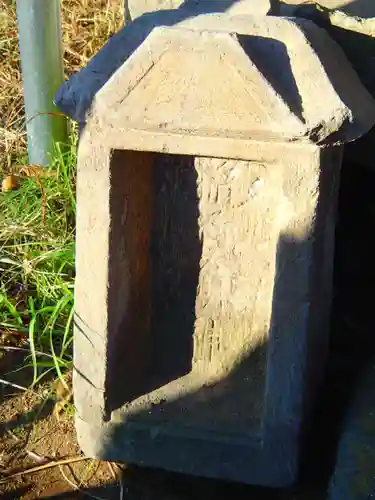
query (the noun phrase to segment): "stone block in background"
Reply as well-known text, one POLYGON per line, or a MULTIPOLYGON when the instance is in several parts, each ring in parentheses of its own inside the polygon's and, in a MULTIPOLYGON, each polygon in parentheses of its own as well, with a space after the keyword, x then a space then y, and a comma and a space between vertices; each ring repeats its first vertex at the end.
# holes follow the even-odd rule
POLYGON ((315 5, 319 4, 325 8, 332 10, 337 9, 350 15, 365 18, 375 17, 375 3, 371 0, 320 0, 316 2, 312 0, 280 0, 281 10, 281 15, 293 15, 293 10, 298 6, 310 4, 311 5, 315 4, 315 5))
POLYGON ((331 292, 336 199, 343 143, 357 139, 375 123, 375 105, 338 46, 310 21, 209 13, 195 17, 161 12, 140 17, 112 39, 86 67, 63 86, 56 99, 62 110, 85 123, 78 154, 77 262, 74 390, 79 441, 86 454, 108 460, 125 461, 192 474, 270 486, 285 486, 296 480, 300 441, 323 371, 327 347, 331 292))
MULTIPOLYGON (((292 0, 287 0, 287 3, 297 3, 301 5, 281 5, 281 14, 312 20, 319 26, 325 29, 329 34, 341 47, 364 85, 374 98, 375 96, 375 72, 373 66, 375 55, 375 2, 366 0, 336 1, 321 0, 319 3, 299 2, 292 0), (341 10, 330 10, 339 6, 341 10)), ((358 141, 345 147, 345 156, 347 160, 374 170, 375 166, 375 128, 358 141)))
POLYGON ((355 396, 351 402, 349 410, 345 420, 339 445, 335 471, 329 489, 328 500, 367 500, 375 497, 375 392, 374 388, 375 374, 375 363, 373 359, 365 368, 358 382, 355 396))
POLYGON ((198 10, 202 13, 203 11, 210 12, 229 12, 242 15, 247 14, 260 15, 273 14, 277 13, 279 0, 126 0, 125 6, 126 18, 133 20, 138 17, 146 13, 164 10, 176 9, 182 6, 189 6, 193 11, 198 10))

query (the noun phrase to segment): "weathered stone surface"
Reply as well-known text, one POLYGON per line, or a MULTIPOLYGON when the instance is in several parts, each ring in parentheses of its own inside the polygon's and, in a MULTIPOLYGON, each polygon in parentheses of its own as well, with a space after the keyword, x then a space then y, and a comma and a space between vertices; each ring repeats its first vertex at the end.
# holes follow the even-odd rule
POLYGON ((328 500, 367 500, 375 497, 375 392, 374 388, 375 372, 375 364, 373 360, 371 365, 367 367, 359 381, 356 395, 352 402, 343 428, 338 451, 336 467, 329 490, 328 500))
MULTIPOLYGON (((108 116, 111 109, 118 106, 116 84, 124 71, 131 71, 134 79, 144 71, 143 67, 134 65, 130 56, 137 48, 147 65, 153 65, 153 59, 161 56, 164 40, 169 37, 177 48, 180 39, 185 40, 192 52, 188 54, 175 52, 175 56, 167 55, 176 73, 183 71, 179 62, 181 56, 186 57, 199 68, 190 67, 197 73, 207 67, 205 60, 198 57, 194 45, 196 39, 200 47, 221 46, 229 55, 211 66, 216 71, 222 71, 219 99, 223 100, 227 91, 226 79, 230 78, 233 61, 229 63, 230 58, 236 61, 236 65, 243 66, 248 78, 261 82, 265 76, 268 82, 264 86, 264 94, 256 97, 261 102, 270 99, 274 102, 266 119, 268 125, 262 124, 262 105, 257 109, 256 125, 285 138, 310 137, 317 142, 323 141, 334 132, 339 131, 335 136, 335 142, 344 142, 356 139, 371 127, 373 122, 374 102, 361 85, 358 78, 337 46, 326 34, 312 23, 304 20, 290 20, 271 17, 263 18, 214 14, 203 15, 192 18, 171 11, 142 17, 113 37, 82 71, 75 75, 61 88, 56 97, 56 104, 65 112, 81 123, 85 121, 86 113, 90 110, 96 94, 112 75, 109 103, 104 105, 104 116, 108 116), (189 31, 162 29, 156 30, 146 42, 142 44, 155 25, 160 26, 174 24, 189 31), (202 29, 217 30, 221 32, 206 43, 206 34, 198 32, 202 29), (235 49, 236 37, 228 33, 235 29, 240 44, 246 43, 242 51, 239 45, 235 49), (252 58, 253 64, 247 64, 247 54, 252 58), (282 70, 286 76, 278 77, 282 70), (283 71, 286 64, 288 71, 283 71), (125 60, 126 64, 119 68, 125 60)), ((251 103, 254 97, 248 97, 246 107, 231 111, 234 121, 236 113, 246 114, 246 109, 255 108, 251 103)), ((195 127, 206 116, 199 113, 200 117, 191 117, 195 127)), ((169 108, 175 121, 180 116, 170 103, 169 108)), ((191 108, 187 106, 183 111, 186 120, 191 108)), ((129 96, 127 103, 136 98, 133 91, 129 96)), ((235 108, 237 102, 244 105, 240 98, 232 103, 235 108)), ((248 130, 254 129, 249 117, 248 130)), ((156 77, 156 69, 147 79, 156 77)), ((155 79, 154 93, 158 84, 155 79)), ((148 100, 153 99, 150 91, 148 100)), ((159 73, 159 81, 164 77, 159 73)), ((237 85, 242 86, 240 78, 237 85)))
POLYGON ((313 400, 325 358, 330 307, 336 198, 342 150, 341 144, 362 135, 375 122, 375 106, 338 47, 314 23, 266 17, 207 15, 181 20, 177 27, 165 27, 176 14, 169 13, 141 44, 133 40, 135 20, 110 48, 108 44, 91 64, 62 89, 59 102, 86 125, 82 133, 78 157, 78 196, 75 358, 74 388, 79 441, 87 454, 111 460, 128 461, 184 472, 279 487, 291 483, 297 477, 300 430, 313 400), (117 50, 109 72, 107 56, 117 50))
POLYGON ((183 5, 188 6, 192 11, 199 10, 201 13, 206 12, 223 12, 242 15, 244 14, 265 15, 270 13, 274 14, 278 12, 278 8, 279 0, 127 0, 126 5, 126 9, 129 15, 132 20, 146 13, 164 10, 177 9, 183 5))
MULTIPOLYGON (((185 472, 266 485, 283 486, 293 481, 297 472, 298 438, 303 406, 313 396, 310 375, 320 376, 326 346, 334 229, 334 209, 340 158, 311 146, 276 146, 253 143, 248 153, 252 160, 221 160, 201 156, 180 167, 177 155, 171 165, 158 164, 152 153, 118 150, 123 136, 131 149, 133 145, 125 135, 111 132, 100 148, 94 147, 98 137, 88 126, 83 134, 79 155, 79 214, 77 222, 77 261, 75 355, 75 399, 79 440, 86 454, 112 460, 123 460, 185 472), (322 277, 311 284, 310 275, 322 277), (322 169, 328 177, 322 182, 322 169)), ((176 155, 179 146, 167 146, 176 155)))

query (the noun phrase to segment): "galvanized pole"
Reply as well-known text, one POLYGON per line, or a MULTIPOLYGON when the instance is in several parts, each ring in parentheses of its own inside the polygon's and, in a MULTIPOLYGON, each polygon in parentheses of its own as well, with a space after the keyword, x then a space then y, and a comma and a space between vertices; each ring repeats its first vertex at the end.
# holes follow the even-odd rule
POLYGON ((17 0, 17 15, 25 107, 29 158, 30 163, 47 166, 54 148, 54 144, 59 142, 66 143, 67 139, 67 119, 61 115, 53 103, 53 95, 64 81, 60 15, 60 0, 17 0))

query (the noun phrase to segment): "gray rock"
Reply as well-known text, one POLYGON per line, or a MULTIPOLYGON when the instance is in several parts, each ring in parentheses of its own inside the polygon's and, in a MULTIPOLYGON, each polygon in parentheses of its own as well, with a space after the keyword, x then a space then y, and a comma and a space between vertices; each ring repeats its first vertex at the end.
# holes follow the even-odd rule
POLYGON ((352 402, 343 428, 339 446, 335 471, 329 489, 328 500, 369 500, 375 498, 375 361, 365 371, 358 384, 357 392, 352 402))
POLYGON ((375 123, 375 105, 337 45, 310 21, 263 16, 216 14, 192 15, 188 8, 142 15, 109 42, 90 63, 60 91, 58 103, 84 124, 78 154, 77 258, 74 381, 77 434, 84 453, 103 459, 130 462, 198 475, 271 486, 285 486, 296 480, 302 425, 308 417, 322 376, 327 347, 331 292, 336 199, 343 143, 357 139, 375 123))

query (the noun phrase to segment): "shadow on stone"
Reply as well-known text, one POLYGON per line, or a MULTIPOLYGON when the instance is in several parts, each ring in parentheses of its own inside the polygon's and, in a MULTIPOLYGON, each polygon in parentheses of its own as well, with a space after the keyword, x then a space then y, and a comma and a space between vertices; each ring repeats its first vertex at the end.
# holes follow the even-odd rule
MULTIPOLYGON (((315 4, 303 4, 294 8, 293 16, 311 20, 318 26, 326 30, 330 36, 341 48, 362 82, 370 94, 375 98, 375 73, 372 68, 375 55, 375 39, 373 35, 375 28, 375 19, 367 20, 371 25, 354 24, 350 29, 351 21, 343 19, 330 18, 330 12, 327 8, 322 10, 315 4), (356 30, 363 30, 362 33, 356 30), (367 34, 365 29, 369 30, 367 34)), ((375 157, 373 145, 375 138, 375 127, 371 131, 356 140, 345 145, 344 153, 346 161, 366 166, 371 169, 375 169, 375 157)), ((364 0, 357 0, 344 7, 348 14, 357 15, 363 17, 375 17, 375 4, 364 0)), ((335 71, 330 75, 332 83, 337 89, 342 82, 340 78, 335 86, 335 71)), ((320 55, 324 55, 324 50, 319 50, 320 55)))
POLYGON ((273 38, 257 37, 241 35, 237 35, 240 44, 245 52, 255 64, 259 70, 288 105, 295 115, 304 123, 304 111, 301 98, 293 73, 291 66, 290 59, 285 43, 273 38), (273 54, 273 64, 269 65, 269 60, 270 54, 273 54))
POLYGON ((202 249, 198 223, 199 212, 197 189, 197 177, 193 157, 180 156, 176 163, 175 156, 165 157, 155 154, 155 165, 139 165, 133 170, 134 163, 127 163, 120 151, 115 151, 112 160, 112 176, 114 189, 111 199, 112 226, 110 272, 109 303, 123 301, 124 306, 119 305, 117 311, 129 311, 111 331, 116 332, 108 338, 108 408, 113 410, 190 372, 192 364, 195 307, 202 249), (129 260, 128 279, 125 286, 131 293, 124 289, 124 277, 115 263, 121 260, 120 253, 126 251, 129 260), (117 380, 132 380, 131 384, 119 385, 117 380), (124 200, 128 201, 124 212, 124 200))
MULTIPOLYGON (((314 424, 306 443, 306 450, 302 471, 303 479, 310 482, 321 481, 327 484, 336 466, 338 444, 343 436, 349 408, 357 409, 354 397, 356 393, 365 393, 366 389, 361 384, 363 370, 375 356, 373 301, 375 286, 375 274, 373 270, 373 261, 375 253, 375 239, 371 230, 374 224, 375 216, 372 188, 375 182, 375 172, 344 158, 341 177, 336 235, 333 308, 331 319, 330 354, 324 383, 315 412, 314 424), (310 475, 314 470, 314 478, 310 475)), ((334 494, 338 495, 355 474, 365 472, 350 466, 345 456, 344 465, 337 473, 338 487, 334 494)), ((349 419, 347 425, 349 440, 357 434, 360 447, 361 431, 357 431, 357 423, 349 419)))
POLYGON ((360 17, 365 18, 375 18, 375 3, 371 0, 354 0, 350 1, 346 6, 347 0, 343 0, 344 5, 343 5, 342 9, 349 14, 360 17))
MULTIPOLYGON (((297 468, 298 455, 296 448, 305 431, 310 432, 310 425, 301 428, 301 419, 311 413, 311 407, 315 400, 314 389, 323 376, 322 367, 317 365, 316 352, 324 356, 324 346, 327 341, 327 334, 323 330, 317 333, 316 324, 309 327, 310 335, 303 336, 298 328, 278 330, 277 325, 283 322, 286 303, 300 286, 295 282, 306 277, 297 273, 296 268, 311 250, 310 237, 298 239, 288 235, 282 235, 277 246, 276 267, 270 336, 271 344, 265 343, 246 353, 227 376, 180 397, 150 405, 147 409, 126 415, 126 424, 113 425, 100 455, 109 460, 121 456, 133 463, 141 463, 150 467, 163 466, 167 469, 197 475, 226 478, 235 476, 245 478, 250 470, 256 468, 258 481, 266 483, 271 475, 276 482, 284 477, 286 462, 288 467, 297 468), (284 428, 279 424, 285 416, 284 428)), ((329 297, 330 290, 321 288, 309 305, 313 309, 312 318, 322 310, 322 305, 329 297)), ((325 262, 321 242, 317 241, 314 247, 315 258, 321 263, 321 272, 330 272, 329 263, 325 262)), ((317 211, 316 229, 323 230, 328 209, 323 205, 317 211)), ((274 498, 271 490, 266 490, 265 498, 274 498)), ((319 320, 324 324, 325 319, 320 316, 319 320)), ((322 197, 327 196, 322 187, 322 197)), ((295 318, 291 316, 290 320, 292 325, 295 318)), ((312 275, 308 279, 314 280, 316 276, 312 275)), ((173 357, 173 350, 167 355, 173 357)))

